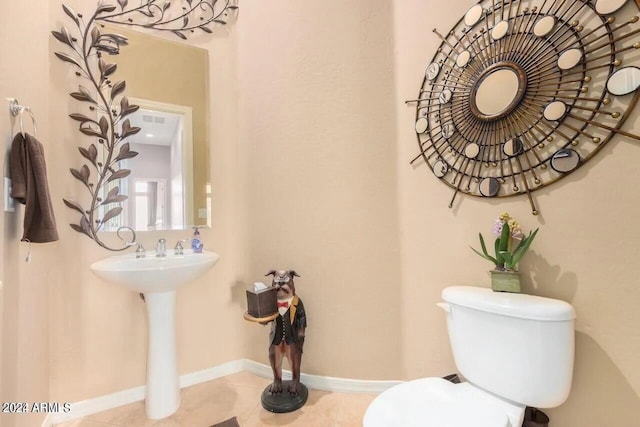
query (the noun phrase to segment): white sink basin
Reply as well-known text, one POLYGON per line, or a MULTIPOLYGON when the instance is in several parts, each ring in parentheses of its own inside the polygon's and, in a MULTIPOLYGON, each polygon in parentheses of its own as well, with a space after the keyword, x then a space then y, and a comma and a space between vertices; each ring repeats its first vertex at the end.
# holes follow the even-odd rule
POLYGON ((91 269, 97 276, 110 282, 123 286, 132 291, 145 294, 149 293, 166 292, 176 290, 180 287, 193 281, 210 269, 219 260, 219 255, 213 252, 194 253, 190 250, 185 250, 183 255, 176 255, 169 249, 166 257, 156 257, 154 251, 148 251, 145 258, 136 258, 134 254, 112 256, 92 264, 91 269))
POLYGON ((113 256, 92 264, 90 268, 98 276, 112 283, 123 286, 132 291, 144 294, 148 318, 148 330, 147 378, 145 390, 145 406, 147 417, 151 419, 161 419, 169 416, 177 410, 180 404, 180 390, 177 363, 175 339, 175 302, 177 289, 189 283, 205 273, 217 262, 219 255, 212 252, 194 253, 190 250, 185 250, 183 255, 175 255, 174 251, 167 251, 167 257, 156 257, 154 252, 147 252, 146 258, 136 258, 134 254, 113 256))

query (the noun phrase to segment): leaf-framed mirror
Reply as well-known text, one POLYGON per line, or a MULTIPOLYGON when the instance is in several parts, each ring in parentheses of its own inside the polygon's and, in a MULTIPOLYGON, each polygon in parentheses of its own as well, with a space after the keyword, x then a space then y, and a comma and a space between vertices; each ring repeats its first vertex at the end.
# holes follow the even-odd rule
POLYGON ((66 47, 55 56, 74 66, 79 88, 69 95, 77 102, 78 112, 69 115, 89 143, 78 147, 83 164, 78 168, 71 168, 71 173, 86 189, 87 199, 80 202, 64 199, 65 204, 80 215, 79 221, 69 225, 107 250, 122 251, 135 243, 137 230, 185 229, 195 225, 207 225, 210 221, 210 198, 208 132, 208 51, 181 42, 194 32, 213 33, 210 27, 224 25, 238 7, 235 0, 184 0, 176 1, 144 0, 130 4, 129 0, 101 1, 89 18, 62 4, 63 11, 75 26, 70 30, 64 25, 52 35, 66 47), (116 231, 122 242, 119 246, 109 245, 102 240, 100 232, 116 231), (164 32, 178 41, 150 36, 147 30, 164 32), (136 28, 145 28, 145 33, 130 30, 136 28))
MULTIPOLYGON (((170 229, 174 230, 189 229, 193 226, 206 226, 210 217, 208 189, 210 185, 209 156, 209 129, 210 121, 208 92, 209 64, 208 51, 198 47, 125 29, 112 28, 127 37, 129 44, 118 56, 118 72, 126 78, 128 100, 141 108, 129 116, 131 125, 143 129, 137 134, 129 137, 130 148, 140 154, 134 158, 125 160, 121 167, 132 170, 130 175, 121 181, 121 190, 130 196, 129 203, 124 204, 122 215, 108 223, 106 230, 114 230, 121 226, 129 226, 138 231, 170 229), (145 209, 144 194, 136 191, 134 181, 165 182, 164 197, 152 197, 154 185, 149 186, 148 209, 145 209), (144 214, 143 209, 151 215, 155 211, 158 215, 156 220, 143 221, 144 214), (158 205, 158 209, 153 209, 155 199, 158 205)), ((112 25, 106 25, 104 29, 110 29, 112 25)))

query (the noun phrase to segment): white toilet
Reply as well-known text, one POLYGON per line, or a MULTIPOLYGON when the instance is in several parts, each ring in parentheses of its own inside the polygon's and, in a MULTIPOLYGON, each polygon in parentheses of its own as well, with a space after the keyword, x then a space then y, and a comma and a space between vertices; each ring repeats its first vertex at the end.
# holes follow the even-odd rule
POLYGON ((485 288, 462 286, 444 288, 441 296, 445 302, 437 304, 447 312, 448 331, 456 366, 467 382, 455 384, 440 378, 426 378, 410 381, 393 387, 380 394, 368 407, 363 420, 363 427, 522 427, 525 407, 548 408, 559 406, 567 399, 571 387, 574 358, 574 325, 575 313, 571 305, 562 301, 529 295, 497 292, 485 288))

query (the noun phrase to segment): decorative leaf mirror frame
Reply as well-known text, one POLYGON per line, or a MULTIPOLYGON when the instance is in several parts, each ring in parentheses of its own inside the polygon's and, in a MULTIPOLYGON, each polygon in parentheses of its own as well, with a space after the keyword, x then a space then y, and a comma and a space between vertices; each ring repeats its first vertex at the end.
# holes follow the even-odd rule
MULTIPOLYGON (((626 0, 481 0, 469 9, 462 19, 444 36, 434 29, 434 33, 443 41, 426 69, 418 98, 406 103, 417 103, 415 126, 420 153, 411 160, 411 165, 423 158, 437 178, 454 190, 450 209, 459 193, 482 197, 505 197, 527 194, 533 215, 539 214, 531 193, 564 177, 585 163, 617 134, 636 140, 640 137, 621 129, 640 97, 640 68, 623 63, 620 54, 640 48, 633 39, 639 32, 637 15, 618 23, 616 13, 636 9, 626 0)), ((640 10, 640 0, 635 4, 640 10)))
POLYGON ((85 161, 79 169, 70 168, 71 175, 83 184, 89 194, 90 202, 88 206, 64 198, 65 205, 80 214, 79 223, 70 224, 72 229, 89 237, 102 247, 112 251, 122 251, 133 245, 136 239, 135 231, 130 227, 118 227, 117 234, 123 242, 121 247, 113 247, 102 240, 99 233, 110 220, 120 215, 123 209, 121 205, 129 197, 120 192, 118 182, 130 174, 132 170, 119 168, 119 161, 138 156, 137 152, 131 150, 127 138, 140 132, 141 128, 132 126, 127 116, 138 110, 139 106, 130 104, 125 94, 126 84, 124 80, 113 81, 118 65, 104 58, 119 54, 120 48, 127 45, 127 38, 118 34, 101 32, 101 24, 108 23, 168 32, 184 40, 198 30, 208 33, 213 32, 209 26, 226 24, 230 14, 238 8, 236 0, 140 0, 138 6, 131 6, 128 0, 117 0, 117 5, 106 1, 99 1, 96 9, 88 19, 63 4, 62 9, 76 26, 71 31, 64 26, 58 31, 52 31, 53 36, 66 47, 67 52, 55 52, 57 58, 74 66, 76 76, 88 82, 88 87, 79 83, 77 91, 69 95, 82 103, 84 112, 69 114, 72 120, 79 122, 79 131, 83 134, 94 138, 98 142, 77 148, 85 161), (120 233, 128 230, 132 235, 128 242, 120 233), (99 156, 99 150, 103 150, 103 155, 99 156))

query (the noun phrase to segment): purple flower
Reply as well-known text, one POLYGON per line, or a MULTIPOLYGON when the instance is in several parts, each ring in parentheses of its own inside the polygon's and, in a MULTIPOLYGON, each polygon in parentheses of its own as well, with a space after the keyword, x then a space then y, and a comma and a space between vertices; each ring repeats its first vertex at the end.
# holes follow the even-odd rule
POLYGON ((496 235, 500 235, 502 231, 504 223, 503 221, 498 218, 494 222, 493 229, 493 233, 496 235))

